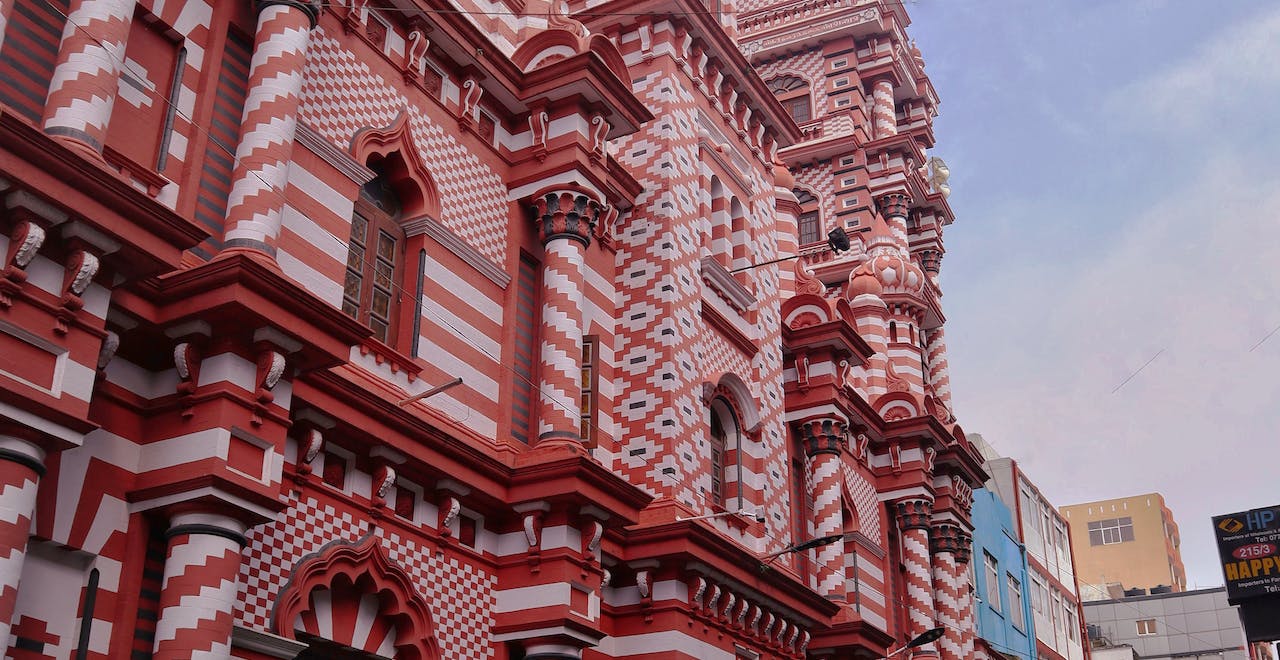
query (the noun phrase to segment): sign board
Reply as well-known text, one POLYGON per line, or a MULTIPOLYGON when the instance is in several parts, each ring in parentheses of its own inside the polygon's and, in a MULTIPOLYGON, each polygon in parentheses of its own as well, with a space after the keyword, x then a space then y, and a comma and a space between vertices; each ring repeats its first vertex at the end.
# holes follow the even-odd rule
POLYGON ((1234 604, 1242 600, 1264 596, 1280 597, 1280 505, 1237 513, 1217 516, 1212 519, 1227 590, 1228 600, 1234 604))

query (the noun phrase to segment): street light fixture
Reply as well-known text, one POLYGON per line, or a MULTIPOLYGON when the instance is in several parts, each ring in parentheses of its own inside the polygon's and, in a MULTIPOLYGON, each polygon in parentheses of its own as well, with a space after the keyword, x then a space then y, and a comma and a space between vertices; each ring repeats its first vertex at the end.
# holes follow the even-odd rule
POLYGON ((814 548, 829 545, 843 539, 844 533, 835 534, 811 539, 764 556, 759 558, 763 561, 762 569, 766 568, 772 561, 785 554, 800 552, 814 548))
POLYGON ((905 645, 887 654, 883 659, 886 660, 904 651, 930 643, 942 637, 945 631, 944 627, 936 627, 925 631, 914 638, 905 645))

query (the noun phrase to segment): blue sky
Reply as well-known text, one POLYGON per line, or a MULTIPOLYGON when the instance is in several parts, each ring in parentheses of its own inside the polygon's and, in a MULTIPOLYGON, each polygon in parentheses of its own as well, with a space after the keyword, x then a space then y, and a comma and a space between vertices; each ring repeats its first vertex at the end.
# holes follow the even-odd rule
POLYGON ((942 100, 935 153, 950 164, 956 222, 948 228, 942 276, 955 408, 962 425, 1016 459, 1057 505, 1157 491, 1163 493, 1181 528, 1189 582, 1202 587, 1222 584, 1209 518, 1213 515, 1280 503, 1280 334, 1249 350, 1280 324, 1280 109, 1280 4, 1273 2, 950 0, 917 0, 907 4, 928 71, 942 100), (1149 360, 1149 365, 1116 391, 1116 387, 1149 360))

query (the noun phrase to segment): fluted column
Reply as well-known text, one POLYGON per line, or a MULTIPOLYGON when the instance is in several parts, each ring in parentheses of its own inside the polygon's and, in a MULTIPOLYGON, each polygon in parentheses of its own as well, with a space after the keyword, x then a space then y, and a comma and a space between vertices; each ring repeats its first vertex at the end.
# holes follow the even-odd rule
POLYGON ((873 104, 872 109, 872 119, 874 127, 874 138, 878 139, 897 135, 896 112, 894 97, 894 86, 891 80, 883 78, 874 83, 872 89, 873 104))
POLYGON ((44 450, 28 441, 14 436, 0 435, 0 641, 6 644, 9 638, 11 622, 14 613, 32 520, 34 513, 39 479, 44 473, 44 450))
POLYGON ((70 7, 44 109, 43 125, 45 132, 101 154, 118 89, 118 81, 135 5, 134 0, 72 0, 70 7))
POLYGON ((224 231, 224 248, 247 248, 274 254, 280 231, 285 186, 297 121, 297 113, 310 34, 317 22, 321 5, 315 0, 257 0, 258 20, 240 134, 224 231))
POLYGON ((245 525, 234 518, 214 513, 184 513, 173 516, 167 533, 168 549, 165 561, 153 659, 229 658, 234 609, 236 603, 245 525))
MULTIPOLYGON (((896 521, 900 534, 905 571, 906 603, 908 609, 907 640, 912 639, 935 626, 935 614, 933 596, 929 537, 932 502, 924 498, 913 498, 895 502, 896 521)), ((913 649, 913 656, 936 656, 938 652, 932 642, 913 649)))
POLYGON ((539 393, 539 434, 536 444, 550 443, 580 445, 582 441, 580 430, 581 370, 583 327, 584 264, 585 252, 600 211, 600 203, 581 193, 570 191, 555 191, 534 198, 532 210, 540 238, 544 246, 539 393))
MULTIPOLYGON (((826 418, 800 423, 800 435, 806 453, 807 483, 813 505, 814 538, 840 534, 843 530, 841 499, 842 486, 841 453, 846 446, 845 423, 840 419, 826 418)), ((829 599, 846 600, 844 569, 844 542, 838 542, 815 549, 818 572, 817 591, 829 599)))
POLYGON ((934 600, 937 624, 945 628, 944 636, 937 642, 941 660, 961 660, 965 658, 963 646, 964 605, 963 600, 965 593, 960 566, 957 555, 967 533, 955 524, 944 522, 933 525, 931 532, 931 546, 934 600))

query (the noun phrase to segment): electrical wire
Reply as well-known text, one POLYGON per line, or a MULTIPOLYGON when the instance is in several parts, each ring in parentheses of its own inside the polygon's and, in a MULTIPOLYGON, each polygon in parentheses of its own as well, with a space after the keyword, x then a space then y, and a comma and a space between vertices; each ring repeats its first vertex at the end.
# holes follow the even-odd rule
MULTIPOLYGON (((500 356, 496 356, 473 340, 469 335, 426 305, 422 305, 421 309, 432 316, 437 324, 449 330, 466 344, 491 360, 498 366, 534 389, 543 397, 570 413, 580 414, 580 409, 572 404, 561 401, 559 397, 548 393, 536 383, 515 371, 514 367, 504 364, 500 356)), ((235 152, 213 138, 207 127, 200 125, 178 107, 166 96, 162 96, 151 86, 147 86, 145 93, 164 104, 206 138, 208 142, 229 156, 235 165, 239 165, 240 161, 235 152)), ((73 21, 68 13, 48 1, 44 0, 46 4, 63 17, 67 22, 86 35, 111 56, 114 62, 140 80, 147 80, 145 73, 141 73, 132 68, 129 63, 106 46, 102 41, 83 26, 73 21)), ((305 216, 290 200, 284 190, 280 190, 266 182, 257 171, 248 170, 248 174, 257 179, 277 198, 296 212, 305 216)), ((412 299, 416 296, 398 282, 392 279, 391 286, 397 293, 397 300, 412 299)), ((325 229, 317 223, 313 223, 323 235, 332 239, 343 248, 349 248, 349 243, 325 229)), ((367 268, 374 265, 367 251, 360 258, 362 267, 367 268)), ((602 431, 594 419, 588 419, 588 426, 594 431, 602 431)))
MULTIPOLYGON (((522 376, 511 367, 502 363, 500 356, 493 355, 487 350, 470 339, 468 335, 425 305, 421 309, 431 314, 440 325, 451 331, 468 345, 535 389, 543 396, 554 402, 568 412, 580 412, 579 409, 558 400, 558 397, 552 396, 531 380, 522 376)), ((159 95, 154 88, 149 87, 144 91, 154 98, 159 100, 196 130, 203 133, 208 142, 228 154, 237 166, 241 163, 234 152, 212 137, 207 127, 200 125, 178 107, 167 97, 159 95)), ((59 14, 70 24, 85 34, 107 52, 122 69, 127 69, 138 79, 147 80, 146 75, 130 68, 129 63, 111 50, 95 35, 90 32, 83 26, 73 21, 67 12, 45 0, 46 4, 59 14)), ((255 171, 249 169, 248 173, 256 178, 283 202, 297 212, 301 213, 283 191, 272 186, 255 171)), ((503 12, 482 12, 438 10, 421 10, 442 14, 470 14, 503 15, 503 12)), ((398 298, 413 297, 400 283, 392 281, 392 286, 398 293, 398 298)), ((343 247, 347 247, 348 243, 317 224, 323 234, 331 238, 343 247)), ((1167 628, 1201 642, 1208 643, 1204 640, 1165 622, 1167 628)), ((362 266, 369 268, 372 264, 367 254, 361 257, 362 266)), ((1047 561, 1041 556, 1027 549, 1027 553, 1035 557, 1047 566, 1047 561)), ((648 14, 608 13, 599 16, 649 15, 648 14)), ((588 420, 588 424, 591 429, 597 431, 601 430, 594 420, 588 420)), ((1140 614, 1144 614, 1134 606, 1120 599, 1113 602, 1124 603, 1140 614)), ((686 14, 710 14, 723 15, 717 12, 686 12, 686 14)), ((906 604, 896 598, 891 600, 900 606, 906 604)), ((346 6, 324 2, 323 6, 346 6)), ((1023 657, 1018 651, 1005 648, 1011 652, 1023 657)), ((1262 340, 1264 341, 1277 331, 1273 331, 1262 340)), ((963 633, 964 631, 953 626, 947 626, 963 633)), ((511 12, 509 15, 522 16, 511 12)), ((998 645, 983 639, 994 646, 998 645)), ((591 14, 576 14, 582 16, 591 14)))

